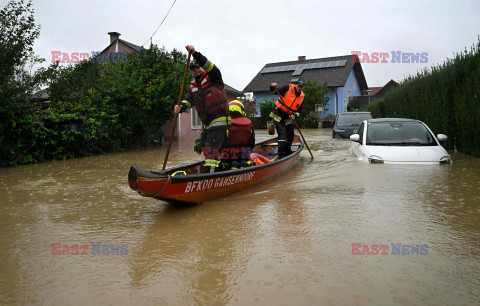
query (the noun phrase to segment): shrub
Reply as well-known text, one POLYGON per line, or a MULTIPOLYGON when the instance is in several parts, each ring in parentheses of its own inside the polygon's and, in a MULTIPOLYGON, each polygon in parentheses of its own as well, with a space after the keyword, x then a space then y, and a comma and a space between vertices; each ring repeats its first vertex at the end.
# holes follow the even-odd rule
POLYGON ((270 116, 270 114, 275 107, 275 101, 273 100, 263 100, 260 105, 260 121, 262 124, 266 124, 268 121, 272 120, 270 116))
POLYGON ((451 149, 456 148, 458 151, 480 157, 480 137, 478 133, 480 126, 480 108, 478 104, 480 99, 480 39, 470 50, 459 53, 453 59, 449 59, 442 64, 423 71, 414 76, 407 77, 398 87, 387 93, 383 99, 372 101, 368 107, 374 118, 389 117, 402 117, 416 119, 423 121, 436 133, 448 134, 449 138, 444 144, 446 148, 451 149))

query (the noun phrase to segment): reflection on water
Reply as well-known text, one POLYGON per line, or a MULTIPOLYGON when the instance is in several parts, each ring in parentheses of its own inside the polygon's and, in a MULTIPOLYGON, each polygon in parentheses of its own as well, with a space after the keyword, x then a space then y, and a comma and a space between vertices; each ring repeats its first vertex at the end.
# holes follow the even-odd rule
MULTIPOLYGON (((5 303, 38 304, 120 303, 125 304, 319 304, 392 304, 476 304, 480 298, 480 184, 480 159, 453 153, 454 164, 443 166, 370 165, 359 161, 349 151, 350 141, 330 139, 331 130, 306 130, 305 135, 315 156, 313 162, 305 149, 299 164, 282 177, 233 196, 199 206, 179 208, 161 201, 142 197, 130 190, 127 181, 128 167, 136 164, 148 169, 162 169, 164 148, 153 148, 131 152, 25 166, 14 169, 0 169, 0 247, 0 300, 5 303), (428 255, 352 255, 352 242, 365 245, 398 243, 428 246, 428 255), (128 255, 52 255, 51 242, 71 246, 78 244, 128 245, 128 255)), ((168 166, 178 165, 197 159, 190 143, 173 145, 168 166)))

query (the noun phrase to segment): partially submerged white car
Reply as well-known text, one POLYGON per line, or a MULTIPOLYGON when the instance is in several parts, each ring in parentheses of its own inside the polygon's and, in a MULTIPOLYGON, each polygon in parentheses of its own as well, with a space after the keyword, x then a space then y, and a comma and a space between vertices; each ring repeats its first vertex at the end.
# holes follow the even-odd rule
POLYGON ((445 149, 440 145, 440 141, 446 140, 447 136, 443 134, 434 135, 428 126, 419 120, 391 118, 365 120, 361 123, 356 133, 350 136, 352 143, 352 152, 361 160, 371 163, 417 164, 448 164, 453 161, 445 149))

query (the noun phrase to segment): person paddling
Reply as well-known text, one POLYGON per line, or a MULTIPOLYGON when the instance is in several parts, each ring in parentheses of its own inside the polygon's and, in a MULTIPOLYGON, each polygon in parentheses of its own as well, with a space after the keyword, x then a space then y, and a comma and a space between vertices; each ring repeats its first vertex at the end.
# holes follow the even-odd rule
POLYGON ((275 125, 278 135, 278 157, 281 158, 292 154, 291 147, 294 137, 294 128, 292 123, 299 115, 303 106, 304 96, 303 88, 304 84, 303 79, 299 78, 297 81, 292 80, 290 84, 277 88, 277 83, 271 83, 269 91, 275 94, 279 94, 275 109, 271 112, 270 116, 275 121, 275 125))
POLYGON ((219 171, 220 161, 220 154, 222 150, 226 145, 227 130, 231 124, 228 114, 228 109, 227 96, 224 83, 219 68, 198 51, 196 51, 193 45, 186 45, 187 51, 191 53, 194 59, 190 64, 190 69, 193 79, 189 89, 180 105, 176 105, 174 109, 174 113, 182 113, 193 107, 195 107, 202 122, 202 151, 205 157, 204 172, 212 172, 219 171))

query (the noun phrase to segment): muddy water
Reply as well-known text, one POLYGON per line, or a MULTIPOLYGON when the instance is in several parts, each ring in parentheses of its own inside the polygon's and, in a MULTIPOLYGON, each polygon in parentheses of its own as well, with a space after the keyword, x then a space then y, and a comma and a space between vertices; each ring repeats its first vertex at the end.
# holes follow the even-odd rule
MULTIPOLYGON (((283 177, 228 198, 189 208, 178 208, 164 202, 142 197, 129 189, 127 181, 128 166, 136 164, 148 169, 162 169, 164 150, 157 148, 64 161, 60 161, 0 170, 0 302, 20 304, 175 304, 244 305, 253 303, 266 305, 317 304, 479 304, 480 297, 480 159, 461 154, 453 154, 454 164, 445 166, 411 166, 369 165, 356 160, 349 150, 350 142, 330 139, 331 129, 304 131, 316 159, 312 162, 306 149, 299 163, 283 177), (387 255, 366 255, 373 250, 373 245, 388 245, 387 255), (74 245, 87 245, 86 255, 76 254, 74 245), (112 249, 100 250, 107 245, 119 246, 120 250, 112 255, 112 249), (420 245, 420 252, 412 254, 409 245, 420 245), (52 243, 58 243, 61 248, 52 249, 52 243), (367 246, 354 249, 353 243, 367 246), (351 255, 357 251, 365 255, 351 255)), ((169 167, 197 159, 189 144, 176 143, 170 155, 169 167)))

